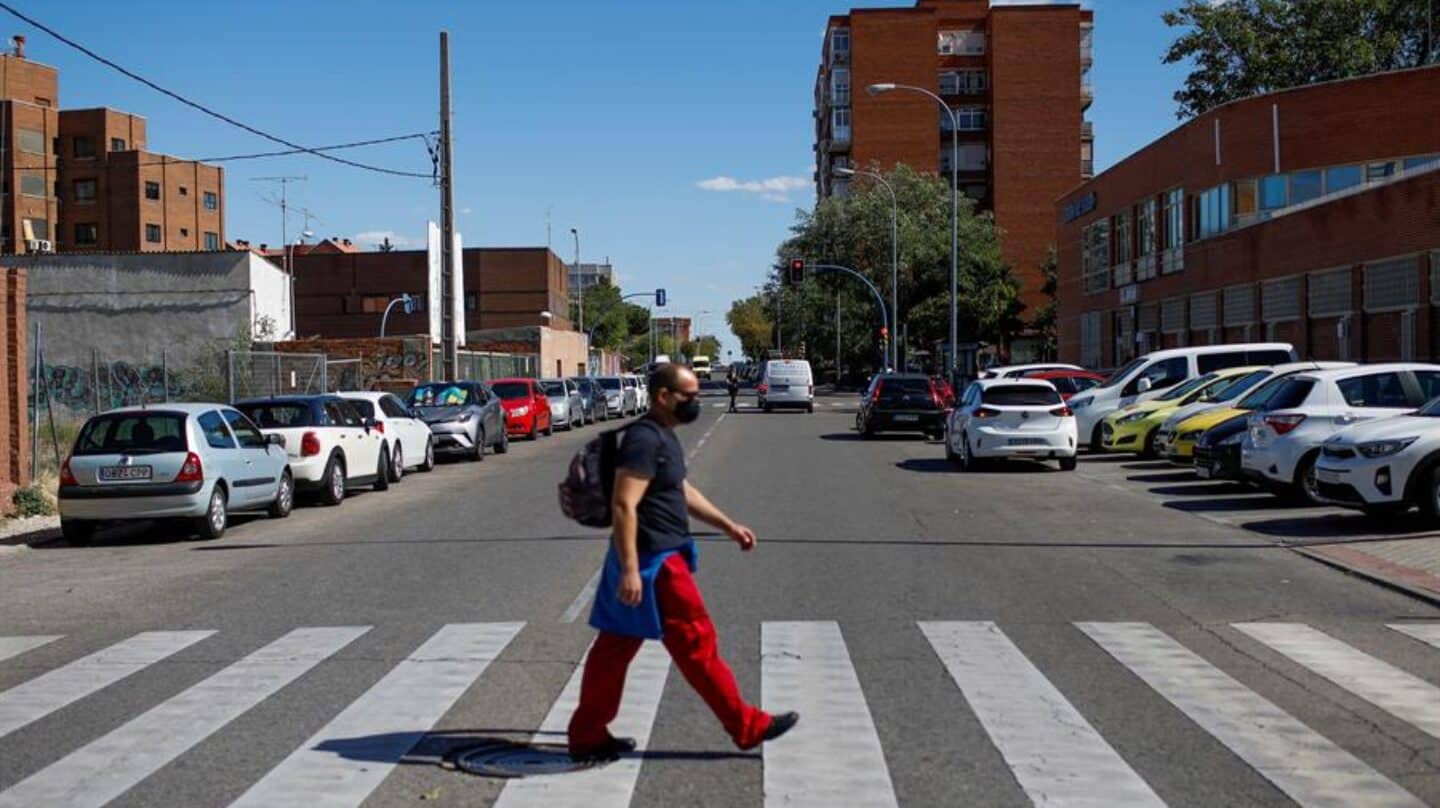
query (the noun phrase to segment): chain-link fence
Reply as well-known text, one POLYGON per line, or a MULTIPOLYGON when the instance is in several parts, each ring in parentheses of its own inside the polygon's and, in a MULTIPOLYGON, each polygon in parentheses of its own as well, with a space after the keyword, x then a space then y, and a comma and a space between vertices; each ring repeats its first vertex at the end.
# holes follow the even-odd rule
POLYGON ((247 399, 286 395, 318 394, 332 390, 328 382, 328 362, 325 354, 306 354, 281 352, 231 350, 226 352, 227 374, 227 400, 231 402, 247 399))
MULTIPOLYGON (((499 378, 522 377, 534 378, 538 376, 538 357, 532 354, 504 354, 484 352, 458 351, 457 380, 470 380, 485 381, 499 378)), ((442 355, 439 349, 432 351, 432 365, 438 375, 442 363, 442 355)))
POLYGON ((353 391, 369 389, 364 374, 363 360, 356 358, 348 359, 326 359, 326 380, 325 391, 330 392, 353 391))

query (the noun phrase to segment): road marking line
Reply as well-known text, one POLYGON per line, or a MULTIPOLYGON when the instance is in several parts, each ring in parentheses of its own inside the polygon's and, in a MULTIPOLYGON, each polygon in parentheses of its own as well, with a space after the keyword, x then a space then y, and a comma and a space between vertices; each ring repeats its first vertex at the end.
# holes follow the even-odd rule
MULTIPOLYGON (((660 642, 645 642, 629 667, 622 705, 618 717, 610 726, 616 737, 633 737, 637 743, 637 752, 605 766, 553 776, 534 776, 507 782, 496 803, 496 808, 528 808, 532 806, 581 805, 591 808, 624 808, 630 804, 642 763, 641 753, 646 749, 669 671, 670 657, 660 642)), ((548 714, 533 742, 564 745, 569 721, 578 703, 584 664, 577 668, 548 714)))
POLYGON ((565 623, 573 623, 587 606, 592 602, 601 577, 602 569, 597 569, 583 587, 569 606, 562 615, 560 622, 565 623))
POLYGON ((718 419, 709 428, 701 437, 694 448, 690 452, 687 457, 687 463, 691 462, 718 427, 726 418, 729 413, 722 413, 718 419))
POLYGON ((1423 802, 1323 736, 1147 623, 1076 623, 1077 627, 1129 670, 1296 802, 1305 806, 1421 806, 1423 802))
POLYGON ((1295 623, 1236 623, 1233 627, 1349 692, 1434 737, 1440 738, 1440 688, 1376 658, 1307 625, 1295 623))
POLYGON ((14 657, 62 638, 63 635, 36 635, 34 636, 22 636, 0 637, 0 661, 14 657))
POLYGON ((717 403, 711 404, 712 408, 718 409, 727 407, 728 405, 722 402, 723 403, 717 403))
POLYGON ((119 681, 212 635, 214 631, 143 632, 102 650, 16 686, 0 694, 0 738, 76 701, 119 681))
POLYGON ((451 624, 443 627, 238 799, 232 806, 359 806, 505 649, 524 624, 516 623, 451 624))
POLYGON ((73 808, 98 807, 115 799, 369 630, 368 626, 366 627, 298 628, 22 781, 0 795, 0 806, 11 808, 40 805, 64 805, 73 808))
POLYGON ((1407 635, 1415 639, 1440 649, 1440 623, 1425 623, 1423 624, 1388 624, 1388 628, 1407 635))
POLYGON ((1038 805, 1067 806, 1165 806, 1156 794, 993 622, 920 622, 921 629, 1028 796, 1038 805))
POLYGON ((764 804, 770 808, 782 806, 894 806, 898 805, 879 738, 838 624, 830 621, 798 622, 764 622, 761 627, 762 707, 769 712, 798 711, 802 720, 782 739, 764 745, 764 804))

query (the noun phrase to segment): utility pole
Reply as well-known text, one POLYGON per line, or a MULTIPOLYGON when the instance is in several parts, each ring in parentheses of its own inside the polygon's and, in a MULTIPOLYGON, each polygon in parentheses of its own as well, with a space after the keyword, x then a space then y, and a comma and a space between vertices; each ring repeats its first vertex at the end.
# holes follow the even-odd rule
POLYGON ((453 151, 451 125, 450 63, 448 32, 441 30, 439 39, 440 59, 441 233, 441 314, 442 378, 455 380, 458 368, 458 351, 456 329, 454 318, 454 291, 453 282, 455 270, 453 202, 453 151))
MULTIPOLYGON (((281 188, 279 206, 282 212, 282 239, 280 244, 282 263, 282 270, 287 277, 290 288, 290 339, 296 339, 294 279, 288 237, 288 183, 307 181, 307 176, 271 176, 251 178, 251 181, 278 183, 281 188)), ((311 216, 308 211, 305 211, 307 229, 311 216)), ((273 196, 270 200, 273 205, 273 196)))
POLYGON ((574 272, 572 276, 575 282, 575 293, 578 309, 578 323, 580 331, 585 331, 584 306, 583 296, 584 292, 583 271, 581 266, 579 234, 577 228, 571 227, 570 231, 574 239, 575 251, 574 272))
POLYGON ((836 303, 836 318, 835 322, 836 340, 836 381, 837 389, 840 383, 842 373, 841 364, 842 351, 841 336, 841 294, 837 288, 836 303))

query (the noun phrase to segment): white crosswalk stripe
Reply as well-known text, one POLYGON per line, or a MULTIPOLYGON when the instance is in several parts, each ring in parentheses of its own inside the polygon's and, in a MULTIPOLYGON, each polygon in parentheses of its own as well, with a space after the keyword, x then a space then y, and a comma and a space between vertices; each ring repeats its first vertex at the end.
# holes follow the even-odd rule
POLYGON ((1164 806, 1162 801, 1070 703, 1000 630, 993 622, 923 622, 920 627, 1026 793, 1039 806, 1164 806))
POLYGON ((878 735, 839 627, 835 622, 765 622, 761 628, 762 707, 771 713, 795 709, 801 716, 800 723, 783 738, 763 746, 765 806, 896 806, 897 802, 878 735))
POLYGON ((369 630, 368 627, 299 628, 27 778, 0 795, 0 808, 26 808, 43 805, 62 805, 73 808, 104 805, 132 787, 369 630))
POLYGON ((1440 738, 1440 689, 1417 677, 1364 653, 1309 626, 1293 623, 1241 623, 1233 627, 1350 692, 1434 737, 1440 738))
POLYGON ((232 805, 265 808, 284 806, 358 806, 499 655, 521 629, 524 623, 447 624, 242 796, 232 805))
POLYGON ((214 631, 158 631, 142 633, 0 693, 0 738, 74 702, 117 682, 212 635, 214 631))
POLYGON ((20 636, 0 637, 0 661, 15 657, 59 639, 64 635, 38 635, 36 636, 20 636))
POLYGON ((1144 623, 1081 623, 1076 625, 1109 654, 1300 805, 1345 808, 1353 806, 1423 806, 1415 796, 1155 628, 1144 623))
POLYGON ((1426 623, 1422 624, 1388 624, 1388 628, 1405 634, 1411 637, 1434 647, 1440 650, 1440 623, 1426 623))
MULTIPOLYGON (((642 760, 638 754, 647 747, 670 667, 670 657, 661 643, 646 641, 630 665, 619 715, 610 728, 615 737, 633 737, 637 743, 637 754, 604 766, 558 776, 525 778, 507 783, 495 808, 522 808, 578 805, 587 808, 622 808, 629 805, 639 774, 642 760)), ((569 720, 578 704, 584 664, 577 668, 543 722, 534 742, 564 745, 569 720)))

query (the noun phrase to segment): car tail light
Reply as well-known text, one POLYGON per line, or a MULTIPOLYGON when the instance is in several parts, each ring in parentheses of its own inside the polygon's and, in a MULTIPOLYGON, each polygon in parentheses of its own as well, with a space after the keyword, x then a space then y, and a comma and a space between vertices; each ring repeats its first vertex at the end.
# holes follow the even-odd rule
POLYGON ((376 432, 380 434, 384 434, 385 430, 385 425, 383 421, 376 421, 373 428, 376 432))
POLYGON ((62 463, 59 474, 59 481, 61 485, 79 485, 71 470, 70 458, 67 456, 62 463))
POLYGON ((871 395, 871 404, 877 404, 880 400, 883 387, 883 383, 876 385, 876 386, 871 395))
POLYGON ((1306 416, 1302 414, 1282 414, 1280 415, 1267 415, 1264 419, 1264 423, 1268 426, 1278 435, 1284 435, 1294 430, 1305 420, 1306 416))
POLYGON ((200 458, 193 452, 189 452, 179 472, 174 479, 174 482, 198 482, 204 479, 203 467, 200 458))
POLYGON ((757 384, 756 387, 757 392, 762 394, 768 392, 768 385, 762 381, 761 383, 757 384))
POLYGON ((1068 406, 1063 406, 1050 410, 1050 414, 1062 418, 1069 417, 1073 417, 1074 413, 1068 406))
POLYGON ((301 457, 309 457, 321 454, 321 444, 318 435, 314 432, 307 432, 302 436, 301 447, 301 457))
POLYGON ((814 387, 813 383, 808 385, 808 395, 813 398, 814 392, 814 387))
POLYGON ((975 417, 981 419, 986 419, 996 417, 1002 414, 1001 411, 986 407, 981 407, 975 411, 975 417))

